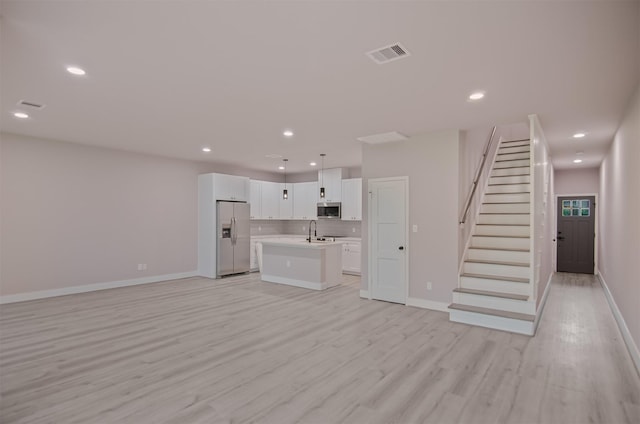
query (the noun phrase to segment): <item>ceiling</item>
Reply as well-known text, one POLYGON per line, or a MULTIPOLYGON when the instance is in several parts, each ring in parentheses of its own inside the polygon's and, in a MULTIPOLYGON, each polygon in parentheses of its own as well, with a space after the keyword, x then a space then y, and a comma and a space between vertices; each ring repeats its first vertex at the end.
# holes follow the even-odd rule
POLYGON ((442 129, 466 129, 526 121, 528 114, 538 114, 551 147, 556 168, 574 167, 575 152, 582 152, 582 167, 597 166, 605 153, 640 76, 640 2, 588 2, 397 2, 371 1, 315 2, 41 1, 1 1, 1 131, 186 159, 222 162, 258 170, 275 171, 282 159, 265 157, 271 153, 288 158, 288 172, 310 171, 309 162, 326 152, 325 167, 360 166, 362 144, 355 138, 394 130, 409 136, 442 129), (364 53, 399 41, 412 55, 380 66, 364 53), (20 120, 12 117, 20 100, 46 104, 45 108, 28 112, 31 118, 20 120), (65 72, 68 65, 82 66, 88 74, 80 78, 65 72), (487 92, 483 101, 471 102, 466 99, 475 89, 487 92), (580 130, 588 135, 579 141, 571 136, 580 130), (295 132, 290 139, 281 134, 288 127, 295 132), (211 146, 212 153, 202 153, 201 148, 211 146))

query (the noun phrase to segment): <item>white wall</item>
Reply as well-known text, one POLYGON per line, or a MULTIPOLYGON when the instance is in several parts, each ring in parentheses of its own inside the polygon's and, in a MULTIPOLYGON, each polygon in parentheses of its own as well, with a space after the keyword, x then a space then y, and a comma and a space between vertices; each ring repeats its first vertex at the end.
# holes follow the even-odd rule
MULTIPOLYGON (((627 108, 620 126, 616 133, 611 147, 600 168, 599 237, 598 262, 599 272, 606 283, 635 343, 637 356, 637 346, 640 346, 640 279, 638 269, 640 262, 640 222, 639 218, 640 204, 640 85, 636 90, 627 108)), ((636 363, 640 370, 640 363, 636 363)))
POLYGON ((594 194, 599 194, 600 179, 599 169, 597 168, 579 168, 575 169, 571 169, 555 170, 555 195, 594 194))
POLYGON ((0 296, 31 292, 61 289, 69 287, 195 271, 197 258, 197 174, 211 172, 233 173, 262 179, 279 178, 277 174, 250 172, 212 164, 171 159, 70 143, 26 137, 2 133, 0 145, 0 207, 0 296), (138 263, 147 263, 147 271, 137 271, 138 263))
POLYGON ((362 169, 363 185, 363 207, 362 240, 363 257, 362 272, 362 288, 367 291, 368 196, 367 179, 397 176, 409 176, 409 226, 418 225, 418 233, 410 232, 408 245, 409 263, 409 297, 450 304, 453 289, 457 287, 458 271, 458 224, 459 202, 458 196, 459 160, 459 130, 450 130, 411 137, 403 142, 374 145, 364 145, 362 169), (426 287, 428 281, 432 282, 434 288, 429 292, 426 287))
POLYGON ((536 115, 530 115, 531 163, 532 182, 531 205, 531 218, 532 228, 531 251, 533 255, 533 264, 532 275, 533 287, 532 296, 536 301, 536 306, 540 307, 544 292, 550 282, 550 278, 554 270, 555 256, 553 241, 556 232, 555 215, 554 172, 549 153, 549 148, 541 125, 536 115))

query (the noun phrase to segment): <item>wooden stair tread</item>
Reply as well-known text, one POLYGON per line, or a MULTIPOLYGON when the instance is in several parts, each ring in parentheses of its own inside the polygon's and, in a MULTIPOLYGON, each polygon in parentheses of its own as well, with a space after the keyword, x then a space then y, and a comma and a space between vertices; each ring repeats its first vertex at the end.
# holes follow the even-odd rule
POLYGON ((506 318, 534 322, 535 320, 535 315, 526 314, 513 312, 494 309, 475 306, 452 303, 448 308, 453 309, 470 312, 481 313, 487 315, 491 315, 506 318))
POLYGON ((530 184, 530 182, 517 182, 515 183, 500 183, 488 184, 488 186, 499 186, 516 185, 521 185, 530 184))
POLYGON ((480 215, 530 215, 530 213, 526 212, 481 212, 480 215))
POLYGON ((518 192, 506 192, 508 193, 502 192, 486 192, 485 195, 504 195, 523 194, 528 194, 531 192, 529 191, 520 191, 518 192))
POLYGON ((529 159, 530 158, 520 158, 518 159, 511 159, 497 160, 494 162, 504 162, 517 161, 521 161, 529 159))
POLYGON ((530 238, 529 236, 525 236, 507 235, 485 235, 473 234, 472 237, 496 237, 501 238, 499 237, 506 238, 526 238, 526 239, 530 238))
POLYGON ((478 223, 475 225, 480 226, 519 226, 517 227, 524 226, 530 226, 530 224, 511 224, 493 223, 484 224, 482 223, 478 223))
POLYGON ((468 273, 464 273, 459 276, 462 277, 466 277, 483 279, 496 280, 511 282, 520 283, 529 283, 529 278, 511 277, 507 277, 491 275, 481 274, 468 273))
POLYGON ((472 259, 468 259, 463 262, 468 263, 478 263, 494 265, 516 266, 519 267, 529 267, 530 265, 529 263, 519 262, 502 261, 490 260, 472 259))
MULTIPOLYGON (((491 176, 488 178, 506 178, 520 176, 530 176, 530 173, 526 173, 528 174, 521 174, 505 175, 491 176)), ((506 169, 504 168, 499 168, 502 169, 506 169)))
MULTIPOLYGON (((503 167, 499 168, 492 168, 492 171, 502 170, 507 169, 524 168, 529 168, 529 166, 527 165, 522 165, 520 166, 503 167)), ((512 176, 514 175, 510 175, 508 176, 512 176)))
POLYGON ((531 249, 509 248, 488 247, 474 247, 470 246, 469 249, 470 250, 474 249, 479 250, 490 250, 503 251, 524 252, 529 252, 530 250, 531 249))
POLYGON ((498 205, 503 204, 528 204, 531 202, 483 202, 483 205, 486 204, 498 205))
POLYGON ((464 288, 457 288, 453 290, 455 292, 468 294, 481 295, 509 299, 525 301, 529 300, 529 296, 502 292, 489 291, 485 290, 470 289, 464 288))
POLYGON ((508 143, 520 143, 524 141, 531 141, 531 140, 527 138, 523 138, 522 140, 513 140, 503 141, 500 145, 508 143))

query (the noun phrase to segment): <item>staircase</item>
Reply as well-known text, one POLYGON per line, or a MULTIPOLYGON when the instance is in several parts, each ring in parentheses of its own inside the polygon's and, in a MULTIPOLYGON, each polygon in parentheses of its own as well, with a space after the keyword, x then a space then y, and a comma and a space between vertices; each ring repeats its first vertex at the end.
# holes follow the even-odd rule
POLYGON ((459 287, 453 291, 453 302, 449 307, 451 321, 486 327, 530 335, 534 335, 535 302, 532 298, 530 241, 531 237, 530 216, 530 140, 501 141, 490 175, 487 188, 483 196, 481 208, 466 251, 459 279, 459 287))

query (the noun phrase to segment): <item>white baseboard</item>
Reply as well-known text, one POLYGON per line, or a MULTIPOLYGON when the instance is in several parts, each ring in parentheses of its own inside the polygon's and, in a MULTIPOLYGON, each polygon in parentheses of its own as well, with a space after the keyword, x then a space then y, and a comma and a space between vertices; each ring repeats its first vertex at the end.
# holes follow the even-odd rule
POLYGON ((360 292, 360 296, 361 298, 370 299, 370 295, 368 290, 362 290, 361 288, 360 292))
POLYGON ((606 283, 602 274, 597 274, 604 291, 611 310, 614 316, 626 345, 638 373, 640 375, 640 350, 633 339, 624 319, 606 283))
POLYGON ((540 302, 540 305, 535 315, 536 315, 533 327, 533 336, 537 331, 538 326, 542 315, 550 290, 552 278, 553 278, 554 272, 551 273, 547 281, 547 283, 540 302))
POLYGON ((34 300, 68 295, 110 289, 114 288, 132 286, 144 284, 160 282, 178 279, 193 277, 198 275, 197 271, 187 272, 144 277, 133 279, 83 285, 67 287, 58 289, 30 292, 4 296, 0 296, 0 304, 6 304, 34 300))
POLYGON ((441 302, 409 297, 407 301, 406 305, 415 307, 427 309, 449 313, 449 309, 448 308, 449 304, 445 302, 441 302))

